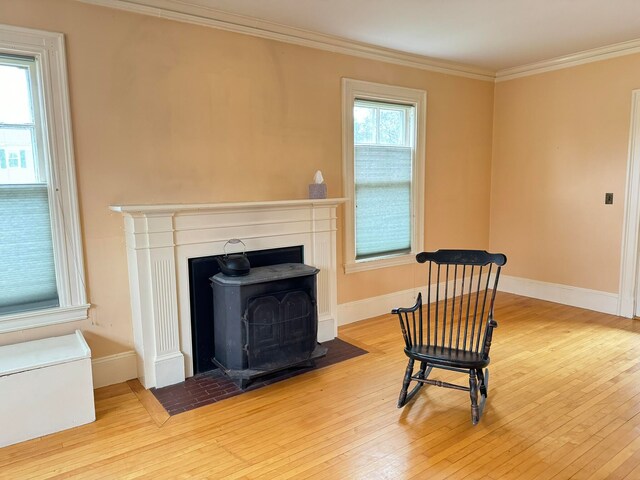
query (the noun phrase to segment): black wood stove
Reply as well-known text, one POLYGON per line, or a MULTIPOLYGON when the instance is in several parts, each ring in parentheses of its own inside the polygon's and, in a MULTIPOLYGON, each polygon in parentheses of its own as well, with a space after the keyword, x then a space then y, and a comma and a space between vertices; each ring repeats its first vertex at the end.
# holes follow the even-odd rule
POLYGON ((210 278, 213 291, 215 357, 211 360, 242 388, 246 387, 249 381, 257 377, 280 370, 297 366, 312 366, 315 359, 324 356, 328 350, 317 343, 318 322, 316 300, 316 276, 319 269, 298 263, 286 263, 276 265, 253 268, 247 276, 232 277, 219 273, 210 278))

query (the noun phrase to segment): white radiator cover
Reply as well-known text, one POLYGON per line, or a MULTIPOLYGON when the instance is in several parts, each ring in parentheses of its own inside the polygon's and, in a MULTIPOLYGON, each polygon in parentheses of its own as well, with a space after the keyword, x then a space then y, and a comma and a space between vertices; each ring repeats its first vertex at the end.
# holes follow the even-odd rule
POLYGON ((304 250, 304 263, 320 269, 318 276, 318 341, 332 340, 337 334, 336 218, 336 207, 347 199, 329 199, 200 204, 144 205, 117 205, 110 208, 124 215, 128 262, 134 342, 138 360, 138 375, 145 388, 161 387, 177 383, 193 375, 193 370, 188 259, 224 254, 223 246, 230 238, 241 238, 249 251, 302 245, 304 250))
POLYGON ((0 347, 0 439, 0 448, 9 445, 95 421, 95 413, 91 365, 91 352, 79 329, 75 334, 32 341, 0 347))

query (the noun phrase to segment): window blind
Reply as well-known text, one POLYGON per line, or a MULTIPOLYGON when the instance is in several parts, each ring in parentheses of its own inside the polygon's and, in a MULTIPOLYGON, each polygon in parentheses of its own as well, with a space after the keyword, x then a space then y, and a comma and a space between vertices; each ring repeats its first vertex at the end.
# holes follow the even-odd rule
POLYGON ((411 147, 371 145, 354 145, 356 224, 356 260, 385 255, 411 252, 411 188, 413 151, 411 147))
POLYGON ((55 271, 47 187, 47 184, 31 184, 27 185, 0 185, 0 259, 0 314, 9 314, 44 308, 55 307, 59 305, 55 271))

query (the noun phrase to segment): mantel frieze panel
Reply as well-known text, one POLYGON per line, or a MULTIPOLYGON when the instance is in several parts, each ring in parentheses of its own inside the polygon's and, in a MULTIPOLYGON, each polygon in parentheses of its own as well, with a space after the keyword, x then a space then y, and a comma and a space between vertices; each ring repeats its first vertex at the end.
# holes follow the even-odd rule
POLYGON ((220 212, 199 212, 195 214, 189 213, 180 213, 175 216, 175 228, 179 230, 185 230, 203 228, 232 227, 246 225, 253 225, 279 223, 286 220, 287 223, 309 222, 311 217, 309 208, 302 209, 297 208, 288 210, 272 211, 258 210, 254 211, 220 212))

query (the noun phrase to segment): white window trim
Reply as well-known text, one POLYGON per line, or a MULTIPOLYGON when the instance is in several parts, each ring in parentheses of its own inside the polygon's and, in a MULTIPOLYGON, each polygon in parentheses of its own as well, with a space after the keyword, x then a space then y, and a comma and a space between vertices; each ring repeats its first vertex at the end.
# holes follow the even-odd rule
POLYGON ((53 243, 58 292, 60 306, 55 308, 0 316, 0 332, 7 332, 86 319, 90 305, 87 303, 75 173, 64 42, 63 34, 4 25, 0 25, 0 53, 35 57, 41 94, 39 100, 41 112, 47 128, 43 129, 42 150, 45 160, 49 190, 53 243))
POLYGON ((343 156, 343 192, 348 199, 345 205, 344 252, 344 273, 350 273, 407 264, 415 262, 415 255, 424 250, 424 209, 426 114, 427 96, 426 91, 343 78, 342 83, 342 134, 343 156), (415 105, 416 111, 415 157, 412 179, 412 196, 411 249, 409 253, 356 261, 355 246, 355 210, 354 155, 354 130, 353 107, 355 99, 361 99, 385 102, 398 102, 415 105))

